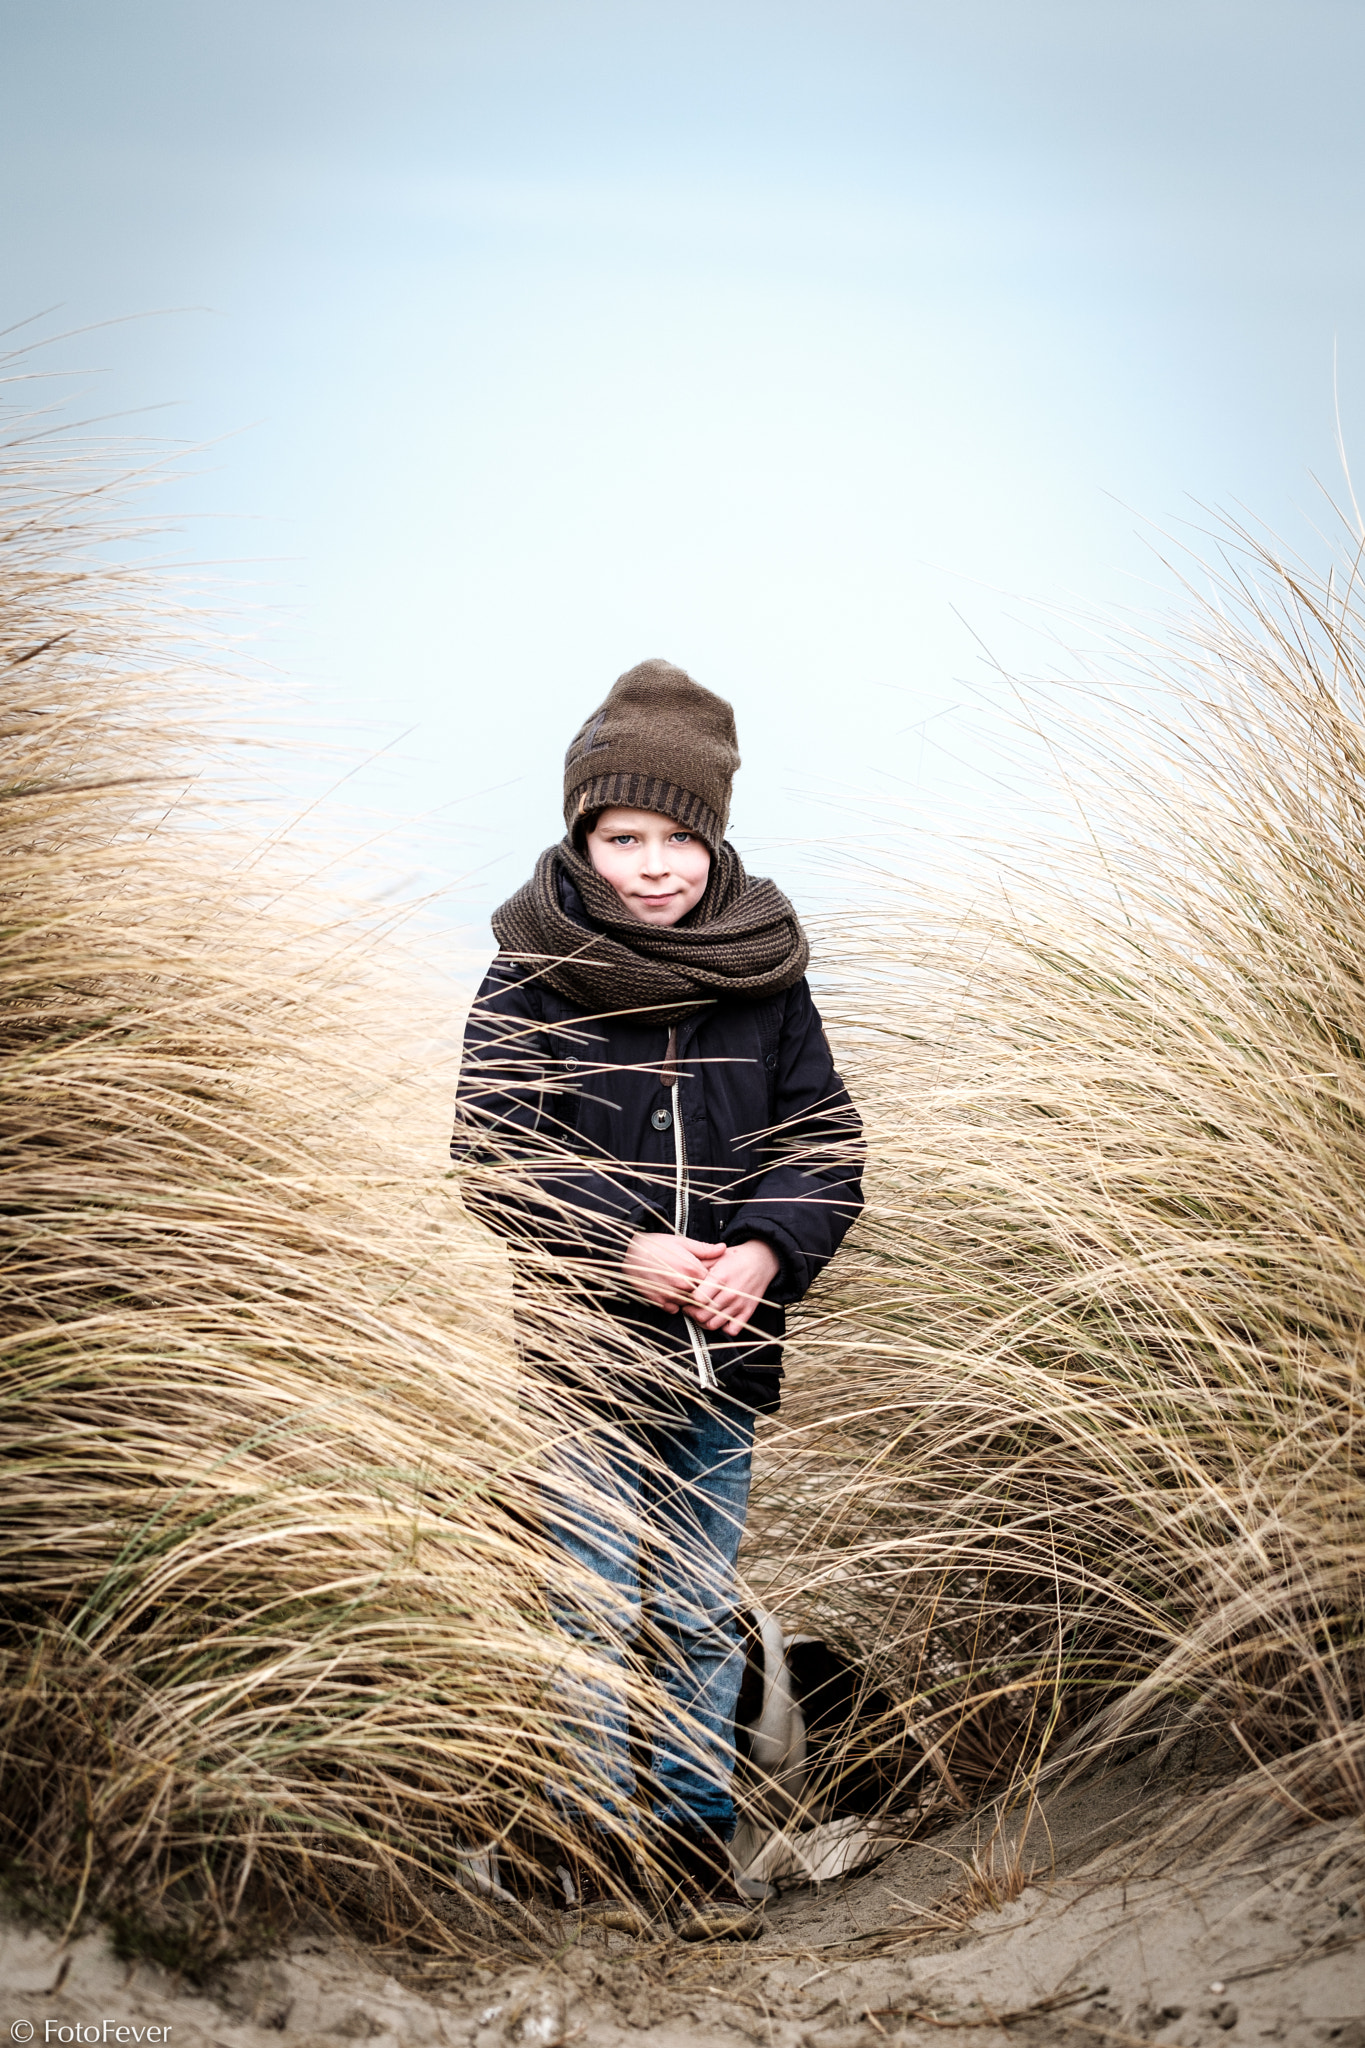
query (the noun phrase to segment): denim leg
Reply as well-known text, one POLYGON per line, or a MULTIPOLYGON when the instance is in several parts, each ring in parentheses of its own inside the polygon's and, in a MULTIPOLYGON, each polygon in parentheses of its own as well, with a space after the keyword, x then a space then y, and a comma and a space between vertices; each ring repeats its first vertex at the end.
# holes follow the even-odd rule
POLYGON ((561 1447, 549 1463, 541 1485, 546 1532, 579 1570, 574 1589, 555 1588, 550 1599, 554 1618, 567 1637, 590 1653, 597 1669, 591 1678, 561 1671, 554 1684, 561 1715, 570 1732, 571 1782, 551 1787, 552 1796, 570 1813, 598 1810, 619 1814, 634 1794, 634 1776, 630 1760, 628 1709, 624 1685, 613 1673, 621 1672, 640 1632, 640 1454, 623 1432, 593 1429, 561 1447))
POLYGON ((733 1834, 736 1818, 731 1792, 734 1757, 734 1715, 745 1664, 737 1611, 736 1561, 749 1499, 754 1413, 724 1399, 716 1405, 687 1397, 675 1421, 655 1423, 648 1432, 651 1456, 639 1467, 640 1505, 648 1543, 644 1588, 645 1626, 656 1646, 655 1677, 675 1711, 667 1712, 656 1737, 652 1765, 654 1811, 664 1822, 699 1823, 725 1841, 733 1834))

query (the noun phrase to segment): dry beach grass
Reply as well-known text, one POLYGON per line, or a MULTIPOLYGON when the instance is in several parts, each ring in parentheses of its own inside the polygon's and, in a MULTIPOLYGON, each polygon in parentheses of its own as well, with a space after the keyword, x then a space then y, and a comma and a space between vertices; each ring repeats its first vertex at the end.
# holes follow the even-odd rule
MULTIPOLYGON (((0 1554, 0 1827, 10 1883, 62 1929, 102 1916, 131 1943, 190 1961, 277 1936, 304 1907, 417 1950, 536 1937, 512 1908, 493 1920, 469 1850, 496 1838, 514 1863, 561 1827, 544 1788, 563 1758, 563 1702, 548 1690, 567 1654, 544 1605, 557 1570, 525 1516, 530 1471, 555 1420, 526 1405, 513 1364, 505 1261, 438 1170, 453 1071, 431 1067, 425 991, 382 928, 312 892, 299 856, 199 789, 197 716, 216 699, 159 576, 120 565, 92 458, 43 454, 25 427, 7 451, 0 577, 4 953, 0 960, 0 1416, 6 1472, 0 1554)), ((1241 1766, 1215 1796, 1225 1832, 1363 1814, 1360 1349, 1365 1322, 1365 689, 1355 593, 1248 551, 1251 570, 1148 658, 1149 684, 1076 686, 1053 733, 1089 831, 981 863, 953 900, 898 886, 826 955, 830 1023, 873 1142, 872 1210, 796 1333, 787 1413, 766 1440, 747 1568, 763 1596, 854 1641, 894 1699, 886 1742, 911 1719, 942 1811, 1029 1798, 1113 1747, 1200 1730, 1241 1766)), ((1004 1838, 981 1848, 977 1889, 1021 1890, 1004 1838)), ((582 1348, 587 1310, 558 1295, 545 1338, 582 1348)))
POLYGON ((836 949, 831 1017, 871 1138, 873 1208, 805 1329, 786 1437, 772 1449, 767 1511, 778 1534, 753 1559, 766 1587, 876 1647, 949 1795, 969 1806, 988 1793, 1016 1800, 1116 1743, 1199 1731, 1242 1770, 1219 1806, 1255 1831, 1365 1810, 1365 1505, 1361 1438, 1365 1304, 1365 678, 1355 557, 1325 581, 1244 535, 1233 535, 1220 576, 1182 626, 1122 648, 1123 662, 1021 702, 1071 808, 1054 833, 1027 846, 983 848, 947 892, 888 883, 882 907, 836 949))
POLYGON ((2 461, 0 883, 5 939, 0 969, 0 1412, 5 1478, 0 1575, 0 1843, 14 1888, 71 1928, 90 1913, 120 1924, 126 1941, 193 1961, 288 1924, 300 1905, 447 1946, 478 1934, 482 1899, 468 1853, 501 1836, 507 1848, 558 1826, 543 1785, 563 1737, 545 1687, 566 1653, 543 1608, 554 1569, 525 1520, 527 1475, 545 1433, 515 1385, 503 1258, 464 1214, 438 1168, 452 1075, 424 1072, 425 990, 380 929, 308 888, 306 858, 199 787, 209 749, 194 722, 226 689, 185 646, 196 630, 114 517, 128 493, 103 457, 19 419, 2 461))

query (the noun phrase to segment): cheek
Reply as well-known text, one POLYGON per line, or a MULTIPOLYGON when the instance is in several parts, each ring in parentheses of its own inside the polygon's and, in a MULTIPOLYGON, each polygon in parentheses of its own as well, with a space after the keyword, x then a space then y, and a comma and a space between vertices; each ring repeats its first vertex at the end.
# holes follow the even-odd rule
POLYGON ((630 854, 623 849, 605 845, 589 840, 587 849, 591 863, 600 876, 614 884, 628 878, 630 870, 630 854))
POLYGON ((709 855, 689 866, 687 876, 690 886, 698 898, 703 893, 709 879, 711 863, 709 855))

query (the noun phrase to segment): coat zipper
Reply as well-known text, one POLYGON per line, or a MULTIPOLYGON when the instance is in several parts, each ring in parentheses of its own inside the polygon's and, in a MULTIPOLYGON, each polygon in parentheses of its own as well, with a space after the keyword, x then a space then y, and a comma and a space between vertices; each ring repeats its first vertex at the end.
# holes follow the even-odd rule
MULTIPOLYGON (((684 1237, 687 1233, 690 1211, 690 1189, 680 1102, 680 1079, 676 1060, 677 1048, 677 1025, 669 1028, 663 1079, 670 1093, 675 1156, 675 1203, 674 1225, 676 1234, 684 1237)), ((719 1384, 713 1365, 705 1332, 691 1317, 684 1317, 691 1341, 698 1385, 703 1389, 718 1390, 719 1384)))

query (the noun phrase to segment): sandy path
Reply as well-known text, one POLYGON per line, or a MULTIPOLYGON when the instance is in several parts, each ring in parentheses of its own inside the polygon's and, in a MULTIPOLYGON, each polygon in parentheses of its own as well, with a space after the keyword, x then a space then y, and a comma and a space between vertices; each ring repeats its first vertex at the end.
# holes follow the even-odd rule
POLYGON ((1304 1829, 1272 1850, 1233 1864, 1188 1860, 1155 1874, 1138 1875, 1139 1846, 1198 1786, 1186 1774, 1146 1780, 1138 1762, 1053 1801, 1025 1848, 1023 1867, 1036 1860, 1035 1882, 1011 1903, 957 1924, 958 1858, 974 1845, 969 1829, 903 1846, 876 1869, 836 1886, 790 1891, 773 1907, 761 1942, 691 1949, 668 1939, 636 1945, 619 1936, 580 1940, 567 1917, 557 1958, 496 1969, 379 1958, 332 1936, 296 1941, 284 1955, 229 1966, 205 1989, 179 1984, 151 1964, 119 1964, 96 1933, 62 1953, 53 1935, 11 1922, 0 1927, 0 2035, 62 2048, 123 2035, 119 2048, 159 2047, 164 2048, 336 2048, 367 2039, 377 2048, 597 2048, 678 2048, 701 2040, 782 2048, 869 2048, 891 2036, 914 2048, 959 2034, 975 2048, 1014 2043, 1151 2042, 1184 2048, 1256 2042, 1365 2048, 1365 1831, 1353 1820, 1304 1829), (931 1932, 914 1941, 886 1932, 908 1924, 918 1906, 931 1932))

